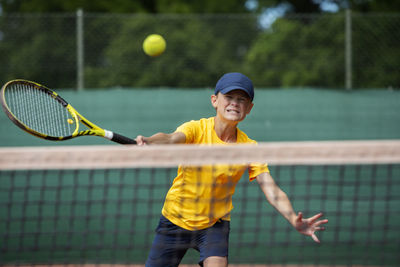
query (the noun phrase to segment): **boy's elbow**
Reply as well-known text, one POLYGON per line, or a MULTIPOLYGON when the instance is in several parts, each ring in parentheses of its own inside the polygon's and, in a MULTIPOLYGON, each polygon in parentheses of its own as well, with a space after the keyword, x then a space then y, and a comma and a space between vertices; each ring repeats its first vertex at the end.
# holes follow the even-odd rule
POLYGON ((184 133, 180 132, 174 132, 176 133, 169 134, 169 140, 168 144, 184 144, 186 141, 186 137, 184 133))

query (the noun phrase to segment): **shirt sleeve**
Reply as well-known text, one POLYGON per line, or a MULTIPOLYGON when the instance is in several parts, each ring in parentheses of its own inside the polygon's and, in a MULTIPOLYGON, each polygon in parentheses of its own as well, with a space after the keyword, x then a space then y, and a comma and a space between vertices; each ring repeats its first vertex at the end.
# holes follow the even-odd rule
POLYGON ((259 175, 262 173, 266 172, 269 173, 269 169, 267 164, 259 163, 251 163, 249 166, 248 170, 249 174, 249 180, 252 181, 259 175))
MULTIPOLYGON (((251 163, 248 168, 249 176, 249 180, 252 181, 259 175, 262 173, 266 172, 269 173, 269 169, 267 164, 265 163, 261 163, 257 162, 255 163, 251 163)), ((246 139, 246 143, 251 143, 255 145, 257 145, 257 143, 255 140, 249 139, 246 135, 247 141, 246 139)))
POLYGON ((175 131, 176 132, 181 132, 185 134, 186 138, 186 144, 190 144, 194 143, 195 138, 196 134, 196 129, 197 129, 194 121, 192 121, 184 123, 178 127, 175 131))

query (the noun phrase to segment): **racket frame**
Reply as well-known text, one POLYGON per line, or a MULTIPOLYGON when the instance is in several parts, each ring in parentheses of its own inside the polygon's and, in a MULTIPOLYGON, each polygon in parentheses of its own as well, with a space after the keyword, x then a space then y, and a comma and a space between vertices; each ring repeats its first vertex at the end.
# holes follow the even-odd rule
POLYGON ((65 100, 54 91, 38 83, 22 79, 16 79, 10 81, 3 85, 0 96, 2 108, 10 120, 20 128, 26 132, 43 139, 55 141, 61 141, 71 139, 79 136, 83 136, 87 135, 92 136, 99 136, 123 144, 135 144, 136 142, 132 139, 123 136, 104 129, 89 121, 83 116, 65 100), (51 96, 56 101, 60 103, 70 114, 75 125, 75 129, 71 135, 65 136, 53 136, 42 133, 35 130, 30 127, 17 118, 17 117, 11 110, 6 102, 5 93, 7 89, 10 85, 15 83, 28 85, 36 89, 44 92, 51 96), (89 129, 80 131, 79 131, 79 121, 89 129))

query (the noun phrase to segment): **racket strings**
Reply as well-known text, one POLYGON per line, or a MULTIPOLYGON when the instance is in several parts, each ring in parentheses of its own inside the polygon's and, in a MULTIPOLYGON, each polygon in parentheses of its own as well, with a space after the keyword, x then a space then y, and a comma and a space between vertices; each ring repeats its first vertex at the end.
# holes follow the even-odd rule
POLYGON ((46 135, 55 137, 68 136, 72 135, 75 129, 75 124, 68 123, 68 119, 72 119, 72 118, 67 109, 51 95, 46 91, 27 84, 16 83, 11 85, 5 92, 5 99, 10 110, 18 120, 33 130, 46 135))

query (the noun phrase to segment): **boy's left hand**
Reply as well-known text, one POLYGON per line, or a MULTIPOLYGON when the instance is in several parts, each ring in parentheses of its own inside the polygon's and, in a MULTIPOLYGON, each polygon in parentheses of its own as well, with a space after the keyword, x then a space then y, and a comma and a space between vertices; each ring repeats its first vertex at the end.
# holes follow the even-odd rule
POLYGON ((310 236, 312 237, 315 242, 320 243, 320 242, 316 235, 315 234, 316 231, 321 231, 325 230, 325 227, 321 227, 322 224, 326 224, 328 221, 327 219, 321 220, 317 220, 323 216, 322 212, 312 217, 303 220, 303 216, 301 212, 299 212, 296 218, 294 227, 295 227, 297 231, 305 235, 310 236))

